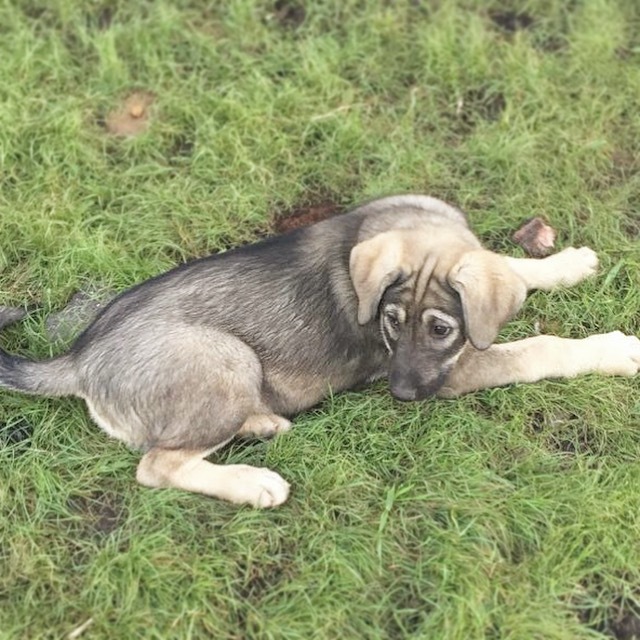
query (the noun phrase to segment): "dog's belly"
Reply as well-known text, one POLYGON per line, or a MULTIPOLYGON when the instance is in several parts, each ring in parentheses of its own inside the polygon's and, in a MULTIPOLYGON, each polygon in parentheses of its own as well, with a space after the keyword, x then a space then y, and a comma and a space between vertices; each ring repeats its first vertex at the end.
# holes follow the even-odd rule
POLYGON ((356 387, 362 387, 374 379, 384 374, 373 371, 352 370, 348 367, 339 373, 313 374, 302 374, 290 372, 270 372, 264 378, 262 389, 263 401, 275 414, 291 415, 316 405, 330 394, 356 387))
POLYGON ((306 385, 298 386, 294 377, 286 379, 270 380, 268 385, 263 385, 263 401, 275 414, 284 415, 291 415, 315 405, 328 395, 331 389, 330 385, 319 381, 314 384, 309 385, 307 380, 306 385))

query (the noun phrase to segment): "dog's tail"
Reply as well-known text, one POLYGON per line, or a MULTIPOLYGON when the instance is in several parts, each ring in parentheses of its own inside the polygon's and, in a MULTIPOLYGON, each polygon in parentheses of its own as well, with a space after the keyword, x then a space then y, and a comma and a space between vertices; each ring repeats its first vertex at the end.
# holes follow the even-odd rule
MULTIPOLYGON (((71 356, 63 355, 45 361, 34 361, 24 358, 11 355, 0 349, 0 388, 36 395, 57 396, 74 395, 78 390, 78 383, 71 356)), ((0 329, 21 319, 25 315, 17 310, 4 307, 0 309, 0 329)))

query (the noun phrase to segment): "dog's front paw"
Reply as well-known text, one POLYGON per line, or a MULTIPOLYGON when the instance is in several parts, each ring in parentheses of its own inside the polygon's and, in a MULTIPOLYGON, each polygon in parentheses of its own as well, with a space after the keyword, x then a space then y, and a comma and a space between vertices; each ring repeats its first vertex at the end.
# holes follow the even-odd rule
POLYGON ((290 486, 280 475, 266 468, 259 468, 246 465, 233 465, 225 468, 232 470, 231 481, 233 485, 229 494, 229 499, 236 503, 247 503, 257 508, 269 508, 277 506, 285 502, 289 494, 290 486))
POLYGON ((569 247, 556 254, 547 258, 554 261, 554 266, 557 270, 558 280, 558 284, 569 287, 574 285, 591 276, 597 272, 599 261, 596 253, 591 249, 587 247, 583 247, 579 248, 569 247))
POLYGON ((632 376, 637 374, 640 369, 640 339, 634 336, 628 336, 618 330, 610 333, 591 336, 586 339, 590 349, 589 356, 593 359, 594 371, 609 375, 632 376))

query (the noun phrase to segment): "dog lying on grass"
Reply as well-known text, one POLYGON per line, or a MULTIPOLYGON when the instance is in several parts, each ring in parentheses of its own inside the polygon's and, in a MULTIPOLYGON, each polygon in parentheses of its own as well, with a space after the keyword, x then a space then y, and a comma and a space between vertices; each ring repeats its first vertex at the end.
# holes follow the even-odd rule
POLYGON ((144 452, 137 471, 138 482, 150 487, 172 487, 260 507, 273 507, 286 501, 290 485, 272 470, 242 465, 214 465, 205 458, 237 435, 273 436, 292 427, 287 417, 315 405, 329 393, 352 388, 386 377, 393 397, 403 401, 421 400, 433 395, 450 397, 488 387, 589 373, 635 376, 640 366, 640 340, 616 332, 575 340, 545 335, 493 346, 501 326, 519 310, 529 290, 573 285, 596 272, 598 261, 593 250, 569 248, 541 260, 504 257, 483 249, 460 210, 430 196, 404 195, 376 200, 342 215, 290 233, 186 264, 138 285, 111 301, 65 354, 39 363, 0 352, 0 386, 11 390, 49 396, 74 395, 84 399, 95 422, 110 435, 144 452))

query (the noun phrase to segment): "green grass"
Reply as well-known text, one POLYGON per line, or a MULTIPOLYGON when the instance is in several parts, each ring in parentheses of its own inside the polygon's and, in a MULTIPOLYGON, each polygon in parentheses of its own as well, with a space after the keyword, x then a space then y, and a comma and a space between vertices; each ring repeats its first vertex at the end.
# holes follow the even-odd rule
MULTIPOLYGON (((5 1, 0 3, 0 286, 3 304, 30 305, 36 310, 26 322, 3 333, 4 348, 39 358, 54 352, 43 331, 44 319, 87 283, 120 290, 185 260, 262 237, 277 214, 328 199, 343 207, 380 194, 409 191, 430 193, 462 206, 489 247, 520 256, 510 235, 527 216, 544 215, 559 232, 558 246, 590 244, 602 257, 600 275, 570 291, 533 295, 503 338, 530 336, 537 321, 544 331, 574 337, 617 329, 640 335, 640 117, 637 106, 640 89, 640 11, 633 0, 392 2, 329 0, 310 3, 249 0, 156 2, 5 1), (133 140, 108 136, 102 125, 105 115, 136 87, 156 93, 151 128, 133 140)), ((391 400, 383 384, 361 393, 341 394, 296 419, 296 429, 270 443, 232 444, 218 459, 269 466, 293 483, 293 493, 285 506, 267 513, 171 491, 155 492, 134 484, 137 456, 93 427, 80 401, 27 398, 3 392, 0 407, 0 638, 62 638, 91 618, 82 638, 158 638, 585 639, 617 634, 640 612, 640 381, 591 377, 481 392, 456 400, 402 406, 391 400)))

